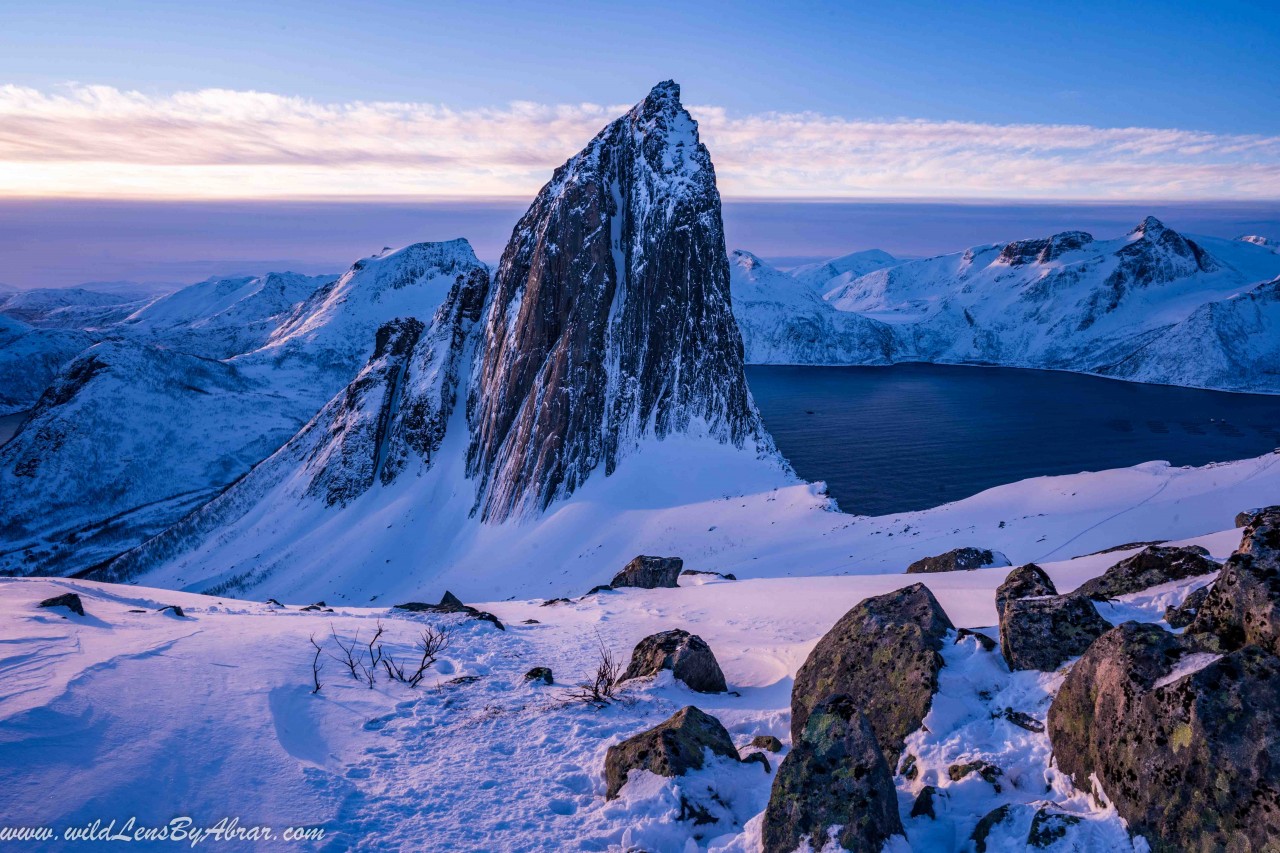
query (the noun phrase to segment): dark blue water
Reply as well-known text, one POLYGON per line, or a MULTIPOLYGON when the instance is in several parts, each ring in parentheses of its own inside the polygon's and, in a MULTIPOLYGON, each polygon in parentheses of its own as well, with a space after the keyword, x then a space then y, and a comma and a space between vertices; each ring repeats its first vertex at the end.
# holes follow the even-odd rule
POLYGON ((1280 396, 1234 394, 1116 381, 1066 373, 1006 368, 906 364, 887 367, 822 367, 748 366, 748 382, 769 430, 801 478, 827 481, 830 493, 847 513, 880 514, 922 509, 967 497, 990 487, 1031 477, 1128 466, 1152 460, 1166 460, 1176 465, 1196 465, 1260 455, 1280 446, 1280 396))

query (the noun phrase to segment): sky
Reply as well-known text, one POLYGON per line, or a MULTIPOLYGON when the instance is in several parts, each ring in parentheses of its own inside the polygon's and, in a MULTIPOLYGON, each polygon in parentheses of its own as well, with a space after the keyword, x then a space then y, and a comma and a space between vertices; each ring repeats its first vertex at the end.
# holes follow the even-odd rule
POLYGON ((659 80, 676 79, 710 149, 726 202, 771 202, 738 208, 762 235, 789 233, 821 211, 845 211, 773 253, 806 256, 846 250, 874 242, 916 255, 960 247, 965 209, 988 228, 980 242, 1024 235, 1026 204, 1092 205, 1127 205, 1238 204, 1231 226, 1280 198, 1280 3, 1212 2, 1030 4, 1006 2, 791 3, 307 2, 184 4, 130 0, 9 0, 0 6, 0 203, 67 202, 49 226, 78 231, 23 232, 22 252, 68 243, 42 280, 101 276, 104 256, 89 249, 121 229, 96 215, 126 201, 134 227, 120 251, 137 254, 173 229, 165 218, 226 223, 196 261, 315 262, 317 248, 343 246, 343 209, 388 225, 385 243, 399 242, 407 205, 418 205, 431 224, 451 210, 458 233, 471 228, 481 244, 515 220, 504 212, 527 203, 556 167, 659 80), (907 204, 886 218, 922 232, 914 236, 864 232, 885 218, 876 207, 891 199, 907 204), (274 244, 255 239, 249 221, 225 215, 231 207, 270 221, 274 244))

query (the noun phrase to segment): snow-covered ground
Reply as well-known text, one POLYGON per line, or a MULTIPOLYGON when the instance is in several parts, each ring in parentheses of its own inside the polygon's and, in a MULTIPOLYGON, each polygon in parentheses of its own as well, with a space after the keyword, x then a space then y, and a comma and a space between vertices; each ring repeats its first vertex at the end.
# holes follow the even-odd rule
MULTIPOLYGON (((984 628, 995 622, 993 595, 1007 568, 907 577, 899 573, 729 581, 683 577, 680 589, 610 591, 547 607, 539 600, 480 603, 507 623, 507 631, 454 615, 410 614, 381 607, 301 612, 305 599, 290 599, 285 607, 157 589, 62 579, 0 579, 0 810, 7 825, 65 828, 100 820, 154 827, 186 815, 199 827, 238 817, 242 825, 323 827, 326 838, 302 849, 653 850, 755 850, 773 776, 759 765, 715 761, 698 773, 674 781, 639 773, 613 802, 604 800, 603 762, 606 748, 692 704, 722 720, 740 747, 760 733, 788 740, 791 680, 818 638, 857 601, 920 580, 931 587, 957 627, 984 628), (568 688, 591 675, 600 643, 625 659, 639 638, 677 626, 703 636, 718 657, 733 694, 695 694, 668 677, 628 684, 617 702, 600 709, 571 700, 568 688), (381 623, 387 652, 404 661, 424 624, 453 626, 452 643, 418 689, 381 679, 370 689, 326 653, 339 651, 332 637, 368 640, 381 623), (681 794, 710 803, 720 822, 699 827, 676 819, 681 794), (87 616, 36 607, 40 600, 71 590, 82 595, 87 616), (522 675, 535 665, 553 668, 555 686, 532 686, 522 675), (323 646, 320 693, 313 694, 311 636, 323 646), (185 619, 155 610, 170 603, 185 608, 185 619)), ((1008 705, 1042 720, 1060 675, 1009 672, 998 655, 968 639, 947 647, 940 687, 924 729, 907 739, 921 770, 913 782, 898 775, 899 803, 912 849, 962 850, 981 815, 1009 803, 1016 817, 998 829, 990 849, 1017 849, 1036 808, 1046 804, 1083 818, 1064 849, 1129 850, 1126 834, 1114 813, 1073 790, 1051 769, 1048 739, 991 716, 1008 705), (1004 768, 1001 794, 977 776, 951 782, 946 767, 978 758, 1004 768), (915 794, 925 783, 938 786, 937 820, 908 817, 915 794)), ((1107 619, 1157 618, 1205 579, 1163 586, 1099 608, 1107 619)), ((1133 552, 1120 551, 1043 565, 1064 592, 1133 552)), ((1239 543, 1239 531, 1228 529, 1192 540, 1221 560, 1239 543)), ((768 756, 774 772, 783 754, 768 756)))

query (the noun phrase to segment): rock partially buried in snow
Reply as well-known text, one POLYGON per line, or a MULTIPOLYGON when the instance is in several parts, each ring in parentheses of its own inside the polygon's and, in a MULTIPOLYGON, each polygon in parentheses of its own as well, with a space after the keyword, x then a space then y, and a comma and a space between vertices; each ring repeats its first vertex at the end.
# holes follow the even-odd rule
POLYGON ((74 593, 65 593, 65 594, 46 599, 40 602, 39 606, 43 608, 65 607, 80 616, 84 616, 85 612, 80 597, 74 593))
POLYGON ((992 567, 1000 567, 1012 565, 1007 557, 1001 552, 970 547, 961 547, 946 552, 942 554, 917 560, 908 566, 905 573, 930 573, 969 570, 992 567))
POLYGON ((1184 628, 1192 624, 1196 616, 1208 597, 1211 587, 1207 585, 1198 588, 1189 593, 1181 604, 1168 606, 1164 615, 1165 620, 1172 629, 1184 628))
POLYGON ((1086 581, 1073 593, 1096 600, 1103 600, 1139 591, 1168 582, 1215 573, 1220 566, 1208 556, 1207 550, 1198 546, 1179 547, 1149 546, 1140 552, 1113 565, 1102 576, 1086 581))
POLYGON ((703 767, 708 749, 714 755, 739 760, 738 754, 726 729, 717 719, 692 706, 687 706, 659 725, 609 748, 605 756, 606 799, 615 799, 627 781, 630 771, 641 769, 666 777, 676 777, 703 767))
POLYGON ((663 670, 671 670, 674 677, 696 691, 706 693, 723 693, 728 689, 722 672, 710 648, 702 638, 681 629, 673 629, 644 638, 634 649, 629 665, 618 682, 641 677, 656 675, 663 670))
POLYGON ((635 587, 647 589, 664 588, 677 588, 684 561, 678 557, 658 557, 641 555, 632 559, 613 579, 609 585, 614 588, 635 587))
POLYGON ((943 661, 940 651, 947 633, 955 628, 933 594, 921 583, 865 600, 850 610, 817 644, 797 674, 792 693, 792 743, 799 740, 811 710, 828 697, 837 694, 847 694, 868 719, 888 762, 895 765, 905 737, 919 728, 930 707, 943 661))
POLYGON ((1011 670, 1030 670, 1053 671, 1069 659, 1083 654, 1095 640, 1112 627, 1099 615, 1092 601, 1082 596, 1067 595, 1011 599, 1005 603, 1000 622, 1001 651, 1011 670))
POLYGON ((775 778, 762 829, 763 853, 791 853, 807 840, 813 850, 824 849, 830 828, 841 827, 834 839, 848 851, 879 851, 890 837, 903 834, 892 777, 870 722, 849 695, 829 696, 813 708, 792 750, 783 761, 775 778))
POLYGON ((548 667, 539 666, 531 669, 525 673, 524 678, 525 682, 530 682, 541 683, 547 685, 553 684, 553 675, 552 670, 548 667))
POLYGON ((1092 775, 1133 832, 1146 837, 1153 851, 1273 849, 1280 828, 1280 659, 1254 644, 1222 656, 1203 652, 1195 640, 1176 636, 1155 625, 1128 622, 1107 633, 1073 666, 1049 710, 1048 729, 1058 766, 1086 791, 1092 775))
POLYGON ((1057 595, 1057 590, 1047 573, 1033 562, 1015 569, 1008 574, 1005 580, 997 589, 995 595, 996 610, 1001 616, 1008 601, 1015 599, 1038 596, 1057 595))
POLYGON ((393 609, 403 610, 409 612, 462 613, 474 619, 489 622, 502 631, 506 627, 492 614, 467 605, 447 590, 439 603, 434 605, 420 602, 410 602, 394 605, 393 609))

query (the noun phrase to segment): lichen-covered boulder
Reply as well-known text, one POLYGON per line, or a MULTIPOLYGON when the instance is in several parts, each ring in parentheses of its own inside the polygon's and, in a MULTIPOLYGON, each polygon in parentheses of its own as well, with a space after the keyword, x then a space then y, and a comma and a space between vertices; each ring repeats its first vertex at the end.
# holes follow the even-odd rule
POLYGON ((792 690, 792 741, 798 741, 812 709, 829 696, 844 693, 866 715, 889 764, 895 767, 906 736, 919 728, 930 707, 943 661, 940 651, 948 632, 955 628, 930 590, 920 583, 890 593, 866 599, 850 610, 817 644, 797 674, 792 690))
POLYGON ((1008 574, 1005 580, 996 590, 995 599, 997 613, 1002 615, 1007 602, 1014 599, 1051 595, 1057 595, 1057 590, 1047 573, 1033 562, 1015 569, 1008 574))
POLYGON ((630 770, 643 769, 661 776, 675 777, 704 767, 707 752, 738 761, 739 757, 728 732, 718 720, 693 706, 687 706, 659 725, 611 747, 606 752, 605 771, 608 799, 616 798, 625 784, 630 770))
POLYGON ((627 669, 618 682, 635 678, 655 675, 664 670, 671 670, 674 677, 696 691, 706 693, 723 693, 728 689, 722 672, 710 648, 702 638, 681 629, 674 629, 646 637, 636 645, 627 669))
POLYGON ((641 555, 632 559, 613 579, 609 585, 614 588, 633 587, 649 589, 662 588, 674 588, 678 586, 678 579, 683 567, 683 560, 678 557, 658 557, 641 555))
POLYGON ((1102 600, 1139 591, 1168 582, 1215 573, 1220 569, 1219 564, 1210 558, 1206 549, 1196 546, 1177 547, 1150 546, 1112 566, 1102 575, 1084 582, 1074 593, 1096 600, 1102 600))
POLYGON ((1058 766, 1083 790, 1091 789, 1091 774, 1135 834, 1145 836, 1153 851, 1212 850, 1260 851, 1272 849, 1280 833, 1280 658, 1252 644, 1222 656, 1205 652, 1196 640, 1175 636, 1156 625, 1127 622, 1107 633, 1073 666, 1050 708, 1047 727, 1058 766))
POLYGON ((1099 615, 1092 601, 1082 596, 1067 595, 1032 598, 1014 598, 1005 602, 1000 619, 1000 633, 1001 651, 1011 670, 1029 670, 1052 671, 1068 660, 1084 653, 1095 640, 1112 627, 1099 615))
POLYGON ((825 847, 831 827, 841 827, 835 838, 844 850, 878 853, 889 838, 903 833, 892 776, 870 723, 850 696, 829 696, 812 708, 805 725, 775 777, 762 828, 763 853, 790 853, 807 840, 814 851, 825 847))
POLYGON ((1172 628, 1184 628, 1192 624, 1198 612, 1208 598, 1211 587, 1208 585, 1197 588, 1188 594, 1181 604, 1167 606, 1164 616, 1165 620, 1172 628))
POLYGON ((1199 636, 1202 642, 1223 651, 1231 651, 1252 642, 1275 654, 1280 654, 1280 507, 1270 507, 1255 514, 1244 532, 1240 548, 1229 558, 1186 633, 1199 636))
POLYGON ((774 753, 780 752, 783 747, 782 742, 776 737, 772 735, 756 735, 752 740, 750 746, 768 751, 774 753))
POLYGON ((969 570, 991 567, 999 567, 1012 565, 1007 557, 999 551, 969 547, 962 547, 951 550, 939 555, 923 558, 912 563, 906 568, 906 573, 930 573, 969 570))

